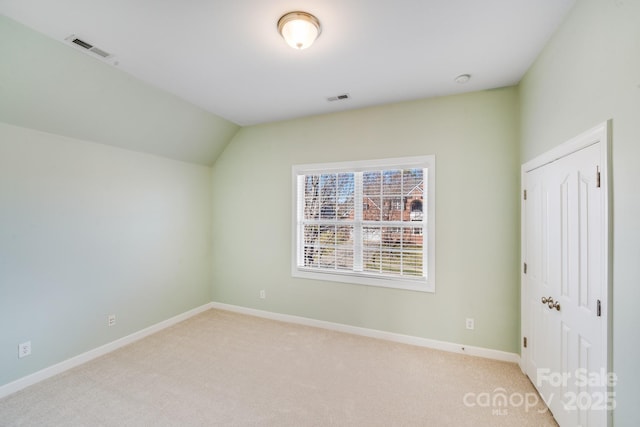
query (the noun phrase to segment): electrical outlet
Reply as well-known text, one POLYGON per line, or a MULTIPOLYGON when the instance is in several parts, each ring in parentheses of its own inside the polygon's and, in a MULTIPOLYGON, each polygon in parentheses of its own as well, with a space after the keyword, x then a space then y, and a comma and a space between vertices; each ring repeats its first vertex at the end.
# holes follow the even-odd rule
POLYGON ((266 299, 266 290, 260 290, 260 294, 259 295, 260 299, 266 299))
POLYGON ((110 328, 116 324, 116 318, 115 314, 110 314, 112 315, 108 315, 108 321, 107 323, 110 328))
POLYGON ((18 349, 18 357, 21 358, 28 356, 31 354, 31 343, 32 342, 29 341, 19 344, 18 349))
POLYGON ((474 319, 472 318, 467 318, 466 321, 466 329, 473 330, 474 330, 475 324, 474 319))

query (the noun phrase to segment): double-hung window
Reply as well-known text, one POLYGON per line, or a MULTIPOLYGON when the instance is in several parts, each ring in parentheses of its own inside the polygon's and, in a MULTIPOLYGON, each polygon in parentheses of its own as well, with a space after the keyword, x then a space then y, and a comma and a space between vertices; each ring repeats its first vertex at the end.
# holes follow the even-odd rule
POLYGON ((435 288, 435 205, 435 156, 421 156, 405 158, 293 166, 293 250, 292 275, 298 277, 433 292, 435 288))

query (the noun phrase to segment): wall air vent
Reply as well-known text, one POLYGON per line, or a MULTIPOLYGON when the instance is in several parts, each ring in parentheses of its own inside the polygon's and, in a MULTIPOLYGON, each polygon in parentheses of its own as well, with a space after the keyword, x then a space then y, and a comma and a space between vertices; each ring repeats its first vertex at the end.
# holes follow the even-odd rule
POLYGON ((65 40, 76 46, 80 47, 82 50, 90 52, 98 56, 103 59, 109 59, 113 58, 113 55, 101 49, 94 46, 86 41, 79 38, 74 35, 70 35, 69 37, 65 38, 65 40))
POLYGON ((329 97, 326 99, 330 102, 337 101, 350 99, 350 95, 348 94, 342 94, 340 95, 329 97))

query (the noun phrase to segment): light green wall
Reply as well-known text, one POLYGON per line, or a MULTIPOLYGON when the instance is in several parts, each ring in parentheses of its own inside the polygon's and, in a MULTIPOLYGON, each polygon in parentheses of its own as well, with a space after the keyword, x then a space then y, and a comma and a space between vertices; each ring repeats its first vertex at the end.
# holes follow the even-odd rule
POLYGON ((638 189, 640 182, 640 65, 640 2, 627 0, 579 0, 564 23, 526 75, 520 87, 522 117, 521 132, 521 149, 523 162, 608 119, 613 119, 612 167, 613 173, 613 299, 610 309, 613 313, 613 368, 619 379, 615 398, 618 406, 613 418, 616 426, 640 426, 640 371, 637 366, 640 353, 640 311, 637 306, 640 299, 640 193, 638 189))
POLYGON ((237 125, 207 112, 174 96, 150 86, 121 71, 116 67, 108 65, 89 55, 34 31, 0 14, 0 122, 117 146, 199 164, 210 165, 238 129, 237 125))
POLYGON ((207 303, 211 300, 211 168, 4 124, 0 122, 0 385, 4 384, 207 303), (18 344, 29 340, 32 344, 32 356, 17 359, 18 344), (117 314, 117 326, 107 327, 107 314, 117 314))
POLYGON ((237 130, 238 126, 138 80, 120 70, 0 15, 0 385, 34 372, 211 301, 211 164, 237 130), (17 360, 17 344, 31 339, 33 356, 17 360), (106 315, 117 314, 117 327, 106 328, 106 315))
POLYGON ((220 302, 439 340, 519 353, 519 274, 518 270, 519 198, 519 167, 517 93, 515 88, 396 104, 361 110, 242 128, 213 166, 213 299, 220 302), (436 155, 436 246, 436 294, 292 278, 290 274, 291 256, 291 168, 293 164, 397 157, 430 154, 436 155), (465 317, 476 318, 476 331, 465 330, 465 317), (265 300, 258 299, 261 288, 268 292, 265 300))

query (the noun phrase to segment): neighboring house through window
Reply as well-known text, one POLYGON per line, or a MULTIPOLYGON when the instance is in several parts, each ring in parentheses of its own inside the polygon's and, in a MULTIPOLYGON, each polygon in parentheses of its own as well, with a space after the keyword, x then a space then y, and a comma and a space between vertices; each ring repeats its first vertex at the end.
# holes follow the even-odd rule
POLYGON ((432 155, 406 158, 324 164, 297 165, 293 167, 294 214, 292 275, 299 277, 426 291, 435 291, 434 239, 435 221, 434 215, 435 159, 432 155))

